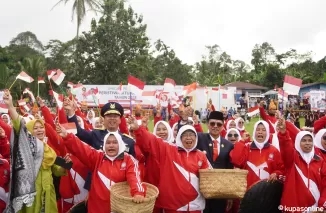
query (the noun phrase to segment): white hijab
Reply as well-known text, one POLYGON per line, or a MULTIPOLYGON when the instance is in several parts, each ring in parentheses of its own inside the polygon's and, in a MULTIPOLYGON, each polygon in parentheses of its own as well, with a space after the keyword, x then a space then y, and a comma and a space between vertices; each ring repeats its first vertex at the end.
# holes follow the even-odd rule
POLYGON ((326 151, 326 149, 322 146, 321 141, 323 136, 326 132, 326 129, 322 129, 315 135, 314 140, 314 145, 318 148, 322 150, 326 151))
POLYGON ((154 127, 153 134, 158 137, 156 133, 157 129, 159 124, 163 124, 167 129, 168 133, 168 136, 166 140, 163 139, 163 141, 170 143, 173 143, 174 139, 173 136, 173 132, 171 128, 167 122, 163 121, 158 121, 154 127))
MULTIPOLYGON (((83 129, 85 129, 84 123, 83 119, 79 116, 76 117, 80 119, 80 127, 83 129)), ((77 121, 78 121, 78 120, 77 119, 77 121)))
POLYGON ((241 129, 239 126, 239 122, 241 119, 244 123, 244 119, 240 117, 239 116, 236 120, 235 118, 236 128, 240 131, 241 131, 245 130, 245 126, 244 125, 241 129))
POLYGON ((241 139, 241 135, 239 131, 240 130, 238 130, 234 128, 231 128, 227 130, 226 137, 228 137, 228 135, 231 131, 235 131, 239 136, 237 141, 235 142, 239 142, 241 139))
POLYGON ((96 122, 99 121, 100 121, 100 117, 95 117, 93 120, 93 121, 92 125, 95 130, 96 127, 96 122))
POLYGON ((126 150, 126 146, 122 139, 121 135, 117 132, 109 132, 104 138, 103 142, 103 146, 102 148, 107 158, 108 158, 112 161, 114 161, 116 158, 117 157, 126 150), (105 149, 105 145, 107 140, 110 135, 113 135, 117 140, 119 145, 119 149, 117 155, 113 157, 108 156, 106 153, 105 149))
POLYGON ((88 120, 91 125, 92 123, 93 128, 95 128, 94 123, 95 125, 95 112, 93 110, 89 110, 91 111, 88 111, 87 116, 87 120, 88 120), (91 113, 93 116, 93 118, 91 119, 88 118, 88 115, 91 113))
POLYGON ((278 132, 276 127, 278 123, 278 121, 276 121, 275 125, 273 125, 275 129, 275 132, 272 136, 272 145, 276 148, 277 148, 279 152, 280 150, 279 142, 278 137, 278 135, 277 137, 278 132))
POLYGON ((173 138, 174 142, 176 138, 174 136, 174 130, 178 124, 179 123, 175 123, 172 127, 173 138))
MULTIPOLYGON (((226 129, 227 130, 231 129, 230 128, 231 121, 232 123, 233 121, 236 125, 236 129, 237 128, 237 124, 235 120, 230 120, 227 122, 226 129)), ((239 132, 239 131, 238 130, 238 132, 239 132)))
POLYGON ((9 115, 7 114, 3 114, 2 113, 1 118, 6 117, 7 117, 8 121, 7 124, 10 125, 11 125, 11 121, 9 115))
POLYGON ((253 137, 253 141, 257 147, 258 148, 261 150, 268 141, 269 140, 270 132, 269 126, 267 122, 265 121, 260 121, 256 122, 254 126, 253 137), (261 124, 265 127, 266 131, 266 136, 265 140, 261 143, 257 142, 256 137, 255 139, 256 135, 255 133, 259 124, 261 124))
POLYGON ((303 137, 307 135, 311 136, 314 141, 314 138, 312 134, 310 132, 306 131, 300 131, 297 135, 295 139, 295 148, 299 153, 306 163, 309 164, 311 161, 314 155, 314 147, 312 147, 312 151, 308 153, 303 152, 300 146, 300 143, 303 137))
POLYGON ((183 148, 186 152, 190 152, 195 149, 196 149, 198 141, 198 136, 196 131, 194 127, 190 125, 185 125, 181 127, 178 132, 176 139, 176 145, 181 148, 183 148), (181 139, 181 135, 186 131, 189 130, 193 131, 196 135, 196 141, 194 147, 190 149, 186 149, 183 145, 181 139))

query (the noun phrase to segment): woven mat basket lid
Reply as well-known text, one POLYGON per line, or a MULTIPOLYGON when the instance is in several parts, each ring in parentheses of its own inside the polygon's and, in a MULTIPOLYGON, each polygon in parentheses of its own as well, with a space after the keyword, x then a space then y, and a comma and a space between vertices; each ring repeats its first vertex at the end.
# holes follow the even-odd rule
POLYGON ((142 184, 146 186, 146 196, 144 202, 139 204, 133 202, 130 193, 130 187, 127 182, 120 182, 122 183, 117 183, 111 186, 110 194, 111 206, 111 212, 120 213, 152 213, 154 208, 155 202, 158 196, 159 192, 158 188, 148 183, 143 182, 142 184))

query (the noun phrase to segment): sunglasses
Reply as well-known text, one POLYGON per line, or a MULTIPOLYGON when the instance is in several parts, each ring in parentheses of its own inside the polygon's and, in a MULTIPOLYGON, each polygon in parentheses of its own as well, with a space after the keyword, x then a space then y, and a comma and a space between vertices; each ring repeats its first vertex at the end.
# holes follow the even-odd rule
POLYGON ((219 122, 211 122, 208 124, 212 127, 216 126, 219 127, 223 126, 223 124, 219 122))
POLYGON ((231 137, 235 137, 236 138, 240 136, 237 134, 229 134, 226 136, 231 137))

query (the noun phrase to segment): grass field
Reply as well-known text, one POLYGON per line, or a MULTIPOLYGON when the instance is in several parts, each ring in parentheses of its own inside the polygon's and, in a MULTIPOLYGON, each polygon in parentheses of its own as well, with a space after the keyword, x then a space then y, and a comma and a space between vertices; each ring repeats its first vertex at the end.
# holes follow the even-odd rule
MULTIPOLYGON (((246 130, 247 131, 252 135, 253 133, 254 124, 259 120, 258 116, 257 118, 252 118, 250 122, 245 124, 246 130)), ((152 119, 151 123, 150 121, 148 127, 151 132, 152 132, 154 127, 153 124, 154 123, 152 119)), ((303 127, 304 125, 304 118, 300 118, 300 127, 303 127)), ((203 131, 206 132, 207 132, 207 126, 206 124, 202 124, 203 131)))

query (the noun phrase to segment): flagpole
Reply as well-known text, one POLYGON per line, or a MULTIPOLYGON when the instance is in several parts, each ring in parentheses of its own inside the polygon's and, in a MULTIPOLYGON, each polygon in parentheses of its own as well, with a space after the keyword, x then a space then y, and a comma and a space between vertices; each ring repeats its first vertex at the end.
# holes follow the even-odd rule
POLYGON ((219 94, 218 92, 219 97, 218 95, 219 105, 219 112, 221 109, 221 92, 220 83, 219 85, 219 90, 218 88, 219 94))
POLYGON ((39 98, 39 81, 38 84, 38 91, 37 95, 39 98))
POLYGON ((282 104, 281 115, 283 115, 284 103, 284 97, 285 93, 283 88, 282 104))
POLYGON ((15 80, 11 85, 8 90, 10 91, 10 90, 17 80, 17 77, 15 80))

